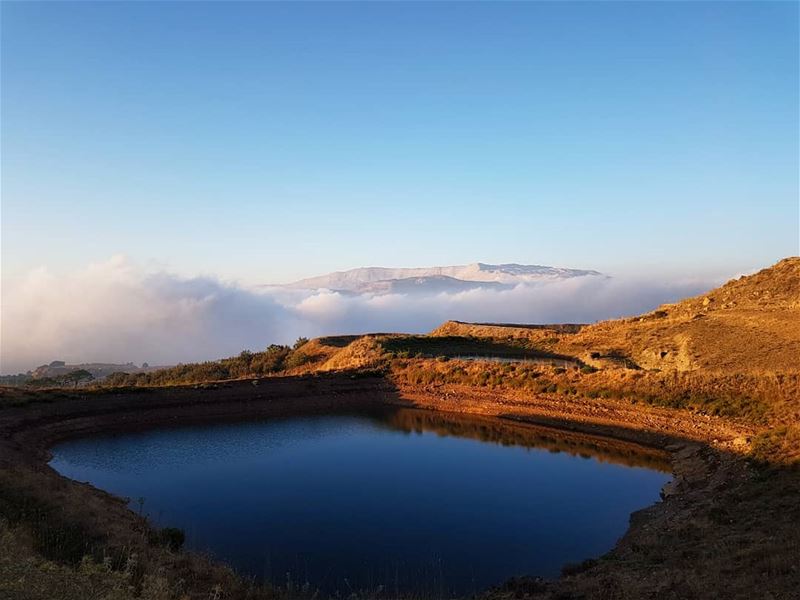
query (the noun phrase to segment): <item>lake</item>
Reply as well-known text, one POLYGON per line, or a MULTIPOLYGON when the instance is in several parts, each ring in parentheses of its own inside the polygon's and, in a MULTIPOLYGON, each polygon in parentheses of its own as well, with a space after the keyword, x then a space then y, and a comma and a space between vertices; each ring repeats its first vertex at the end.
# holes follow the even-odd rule
POLYGON ((627 529, 630 513, 658 501, 660 488, 671 478, 663 458, 585 439, 490 418, 477 418, 409 409, 391 409, 361 414, 318 415, 251 422, 168 428, 74 439, 54 446, 51 466, 63 475, 131 499, 131 509, 145 512, 156 525, 183 528, 188 549, 209 553, 247 576, 280 584, 309 582, 327 594, 383 588, 385 596, 401 593, 433 597, 471 594, 520 574, 556 577, 564 564, 598 556, 609 550, 627 529))

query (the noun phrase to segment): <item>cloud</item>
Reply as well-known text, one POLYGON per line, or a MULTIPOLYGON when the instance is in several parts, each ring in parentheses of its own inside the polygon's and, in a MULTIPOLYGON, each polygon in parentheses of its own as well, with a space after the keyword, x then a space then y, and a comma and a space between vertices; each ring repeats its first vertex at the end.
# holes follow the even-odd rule
POLYGON ((255 294, 212 278, 181 278, 165 273, 147 273, 120 256, 93 266, 83 271, 64 276, 55 276, 41 269, 31 273, 20 282, 5 284, 3 288, 2 335, 0 342, 0 361, 4 373, 27 369, 54 359, 63 359, 69 362, 149 362, 153 364, 172 364, 238 353, 243 347, 259 347, 272 338, 286 339, 297 326, 291 314, 272 298, 255 294))
POLYGON ((44 269, 35 270, 19 281, 3 283, 0 364, 3 373, 24 371, 57 358, 71 363, 96 362, 171 364, 235 355, 243 349, 260 349, 271 343, 287 343, 301 336, 378 331, 425 332, 447 319, 496 322, 588 322, 644 312, 662 304, 710 289, 717 281, 666 282, 587 276, 502 290, 478 289, 456 293, 401 295, 346 295, 329 291, 310 292, 275 288, 251 289, 210 277, 183 278, 166 272, 149 272, 123 257, 117 257, 68 275, 55 275, 44 269))

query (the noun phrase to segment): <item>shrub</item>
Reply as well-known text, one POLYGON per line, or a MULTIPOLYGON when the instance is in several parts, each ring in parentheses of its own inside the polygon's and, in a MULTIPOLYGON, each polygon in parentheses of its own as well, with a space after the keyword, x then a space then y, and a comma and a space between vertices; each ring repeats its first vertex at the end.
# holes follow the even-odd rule
POLYGON ((174 552, 179 550, 183 547, 185 540, 185 532, 179 528, 167 527, 157 531, 157 543, 168 548, 174 552))
POLYGON ((285 362, 285 368, 295 368, 301 366, 310 362, 313 360, 311 356, 302 352, 292 351, 287 358, 285 362))
POLYGON ((40 500, 34 495, 4 484, 0 489, 0 513, 12 524, 23 523, 28 526, 35 549, 45 557, 58 562, 75 565, 79 564, 85 554, 91 554, 99 541, 99 537, 89 532, 81 526, 66 519, 57 505, 40 500))

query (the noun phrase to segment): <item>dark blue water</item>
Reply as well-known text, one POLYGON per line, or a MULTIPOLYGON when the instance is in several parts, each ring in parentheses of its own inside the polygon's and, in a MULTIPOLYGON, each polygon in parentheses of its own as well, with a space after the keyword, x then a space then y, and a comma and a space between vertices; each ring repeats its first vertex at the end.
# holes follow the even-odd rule
POLYGON ((599 555, 610 549, 627 528, 630 513, 658 500, 660 487, 670 478, 668 473, 636 466, 636 457, 591 456, 591 448, 570 449, 569 442, 527 440, 519 426, 509 433, 502 422, 486 419, 476 421, 402 409, 378 415, 315 416, 257 422, 163 429, 79 439, 54 447, 52 466, 66 476, 130 498, 133 510, 143 509, 157 525, 179 527, 186 531, 188 548, 209 552, 247 575, 281 584, 306 581, 326 592, 383 587, 389 595, 400 592, 438 596, 472 593, 520 574, 556 576, 563 564, 599 555))

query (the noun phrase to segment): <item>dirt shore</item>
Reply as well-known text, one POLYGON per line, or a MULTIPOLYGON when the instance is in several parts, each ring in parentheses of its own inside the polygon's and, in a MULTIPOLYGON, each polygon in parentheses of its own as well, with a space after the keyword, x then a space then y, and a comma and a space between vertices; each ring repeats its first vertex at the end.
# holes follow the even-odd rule
MULTIPOLYGON (((453 386, 397 386, 384 376, 329 375, 282 377, 180 387, 95 393, 59 393, 50 398, 46 395, 23 406, 0 409, 0 486, 41 502, 57 503, 63 521, 78 524, 108 547, 139 546, 148 525, 120 499, 87 485, 64 479, 47 465, 49 447, 61 439, 103 431, 363 409, 377 405, 403 406, 501 418, 517 427, 530 427, 533 433, 543 427, 640 445, 667 457, 675 477, 665 488, 663 501, 632 515, 630 528, 612 551, 597 561, 568 568, 566 577, 549 583, 530 576, 515 580, 487 593, 490 597, 631 598, 670 598, 717 597, 717 593, 703 596, 703 591, 724 589, 729 598, 753 597, 754 586, 770 594, 758 597, 795 598, 793 587, 800 577, 793 554, 799 547, 791 519, 797 519, 797 507, 765 520, 739 513, 759 505, 752 487, 760 485, 762 494, 777 486, 796 485, 791 473, 774 475, 788 480, 765 479, 743 456, 753 432, 747 425, 719 418, 602 399, 556 397, 453 386), (742 565, 741 552, 765 555, 778 551, 782 559, 765 564, 742 565), (716 558, 712 555, 717 544, 724 544, 716 558)), ((215 578, 199 577, 189 597, 207 597, 209 581, 221 581, 231 597, 245 597, 230 573, 215 578)), ((177 569, 214 569, 203 559, 169 553, 167 562, 177 569)), ((763 502, 781 502, 778 497, 762 496, 763 502)), ((160 561, 166 554, 155 548, 160 561)))

